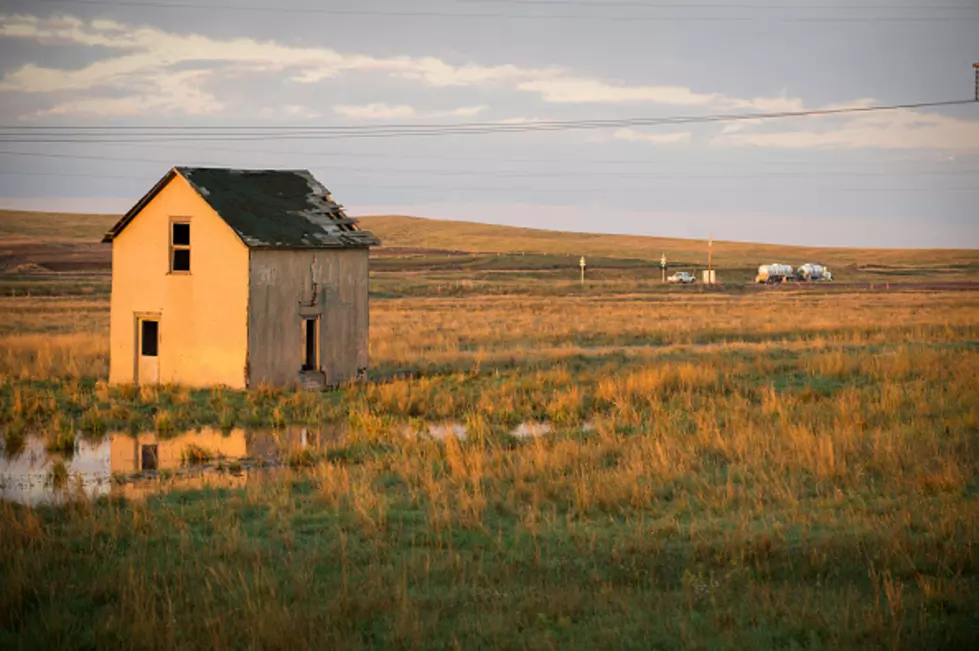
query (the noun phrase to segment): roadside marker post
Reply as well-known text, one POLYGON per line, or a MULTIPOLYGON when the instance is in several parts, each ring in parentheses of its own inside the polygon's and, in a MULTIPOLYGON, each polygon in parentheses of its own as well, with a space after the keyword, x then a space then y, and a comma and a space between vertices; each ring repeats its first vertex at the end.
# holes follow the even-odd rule
POLYGON ((708 243, 708 277, 711 276, 710 272, 712 269, 712 233, 710 233, 708 243))
POLYGON ((581 277, 581 284, 584 285, 585 274, 586 262, 584 257, 583 255, 580 259, 581 277))

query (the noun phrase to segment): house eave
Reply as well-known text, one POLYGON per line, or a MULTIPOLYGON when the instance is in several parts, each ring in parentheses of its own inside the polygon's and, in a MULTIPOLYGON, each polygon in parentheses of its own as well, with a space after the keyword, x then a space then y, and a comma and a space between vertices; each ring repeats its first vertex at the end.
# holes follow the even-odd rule
POLYGON ((153 200, 160 191, 176 176, 177 172, 175 168, 171 168, 131 209, 103 236, 101 243, 111 243, 121 232, 142 210, 149 203, 153 200))

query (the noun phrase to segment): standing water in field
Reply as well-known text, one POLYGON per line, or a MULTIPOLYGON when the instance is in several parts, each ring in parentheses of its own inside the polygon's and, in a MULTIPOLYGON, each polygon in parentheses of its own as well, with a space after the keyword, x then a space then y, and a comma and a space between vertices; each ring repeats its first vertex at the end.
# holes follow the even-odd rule
POLYGON ((110 438, 97 442, 78 441, 73 454, 68 455, 57 452, 47 452, 44 439, 32 437, 25 441, 23 447, 15 452, 4 447, 0 465, 0 498, 27 504, 37 504, 54 502, 67 491, 78 491, 80 482, 81 490, 93 498, 109 494, 111 483, 110 458, 110 438))
POLYGON ((237 472, 256 466, 279 466, 295 453, 316 448, 340 435, 335 429, 292 428, 279 431, 252 432, 239 429, 226 433, 206 427, 199 431, 193 430, 178 436, 163 438, 151 432, 138 434, 114 433, 96 441, 78 440, 70 454, 48 451, 41 437, 28 437, 18 449, 9 449, 5 443, 0 448, 0 498, 31 505, 62 502, 82 492, 90 499, 114 493, 115 485, 134 477, 155 477, 159 471, 178 472, 188 470, 198 473, 228 469, 237 472))

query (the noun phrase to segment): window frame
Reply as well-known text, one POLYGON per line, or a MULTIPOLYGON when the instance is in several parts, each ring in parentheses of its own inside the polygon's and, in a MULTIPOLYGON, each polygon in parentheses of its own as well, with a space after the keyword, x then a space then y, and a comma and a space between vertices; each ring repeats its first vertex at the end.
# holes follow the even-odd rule
POLYGON ((191 235, 190 233, 191 221, 190 217, 171 217, 169 221, 168 234, 169 249, 168 260, 168 274, 188 275, 191 274, 192 263, 191 248, 191 235), (174 242, 174 230, 176 225, 186 225, 188 229, 188 244, 178 244, 174 242), (175 269, 175 253, 178 251, 186 251, 188 258, 188 269, 175 269))

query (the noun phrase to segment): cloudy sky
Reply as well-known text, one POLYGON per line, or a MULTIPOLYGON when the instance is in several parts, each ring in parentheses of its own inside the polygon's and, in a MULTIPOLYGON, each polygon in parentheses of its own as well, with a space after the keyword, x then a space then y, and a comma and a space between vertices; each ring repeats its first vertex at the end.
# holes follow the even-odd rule
POLYGON ((201 0, 1 0, 0 13, 0 207, 84 211, 124 211, 173 165, 309 168, 353 214, 394 213, 594 232, 609 232, 824 245, 979 247, 979 104, 754 121, 726 121, 545 131, 519 129, 528 123, 784 112, 971 99, 979 51, 979 0, 710 0, 360 0, 201 0), (511 132, 403 136, 402 125, 511 123, 511 132), (357 127, 348 134, 309 131, 313 127, 357 127), (249 127, 218 133, 211 127, 249 127), (144 127, 167 127, 147 136, 144 127))

